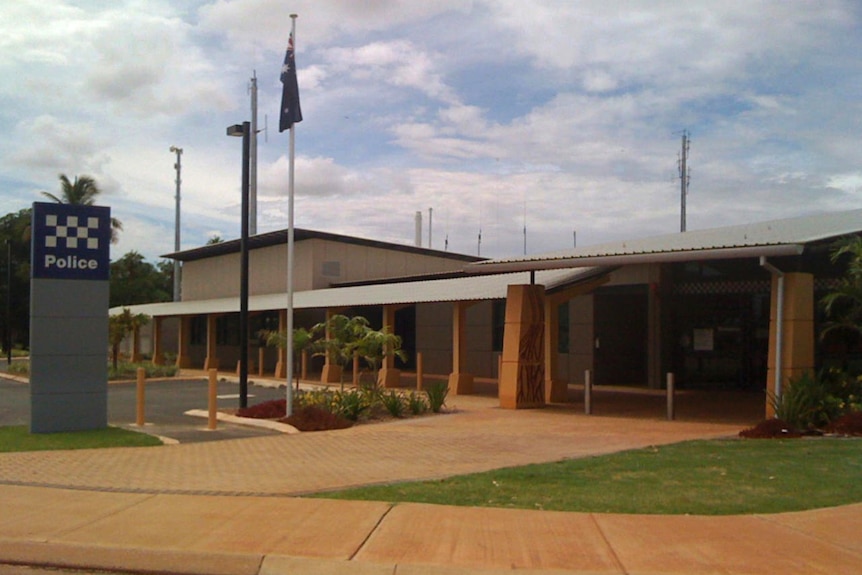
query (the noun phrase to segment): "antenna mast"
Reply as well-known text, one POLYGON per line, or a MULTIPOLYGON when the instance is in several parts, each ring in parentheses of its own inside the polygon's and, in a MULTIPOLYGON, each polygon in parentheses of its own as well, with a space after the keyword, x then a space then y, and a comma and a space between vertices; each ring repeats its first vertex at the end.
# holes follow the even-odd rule
POLYGON ((681 207, 680 232, 686 232, 686 198, 688 191, 690 180, 690 172, 687 163, 690 141, 687 131, 683 129, 681 147, 681 152, 679 160, 679 174, 681 185, 681 207))
POLYGON ((251 130, 249 144, 250 165, 249 166, 249 235, 257 235, 257 141, 258 125, 257 121, 258 109, 258 91, 256 73, 256 69, 250 81, 251 117, 251 130))

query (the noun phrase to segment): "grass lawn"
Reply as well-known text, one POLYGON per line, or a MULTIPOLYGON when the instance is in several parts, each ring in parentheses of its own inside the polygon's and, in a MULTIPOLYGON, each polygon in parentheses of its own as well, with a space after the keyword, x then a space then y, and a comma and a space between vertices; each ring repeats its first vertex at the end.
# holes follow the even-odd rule
POLYGON ((8 426, 0 428, 0 452, 10 452, 52 450, 65 450, 116 447, 137 447, 162 445, 161 441, 155 437, 133 431, 112 427, 100 430, 56 433, 46 434, 30 434, 27 426, 8 426))
POLYGON ((439 480, 378 486, 315 494, 314 497, 402 502, 417 502, 466 506, 503 507, 565 511, 652 514, 693 514, 712 515, 784 512, 862 502, 862 439, 824 438, 807 438, 788 440, 726 440, 696 441, 630 451, 609 455, 505 469, 439 480))

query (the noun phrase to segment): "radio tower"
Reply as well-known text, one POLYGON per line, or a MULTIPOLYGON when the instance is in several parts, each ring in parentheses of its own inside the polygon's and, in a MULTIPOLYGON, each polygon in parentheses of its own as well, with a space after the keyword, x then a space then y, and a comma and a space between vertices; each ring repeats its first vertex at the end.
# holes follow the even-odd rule
POLYGON ((682 134, 681 151, 679 162, 679 175, 681 183, 681 208, 680 229, 681 233, 686 231, 686 198, 688 191, 690 180, 690 172, 687 163, 687 159, 690 143, 687 131, 683 130, 682 134))

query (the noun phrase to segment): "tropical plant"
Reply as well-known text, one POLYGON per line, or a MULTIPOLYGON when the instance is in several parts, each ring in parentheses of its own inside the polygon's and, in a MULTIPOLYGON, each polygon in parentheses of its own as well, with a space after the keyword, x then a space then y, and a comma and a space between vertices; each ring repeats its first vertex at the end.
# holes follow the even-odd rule
MULTIPOLYGON (((305 327, 294 328, 292 343, 294 359, 304 351, 309 350, 313 350, 317 344, 315 337, 316 335, 314 329, 308 331, 305 327)), ((265 339, 268 346, 274 346, 283 349, 287 347, 287 342, 286 331, 270 331, 264 330, 259 333, 265 339)), ((297 392, 299 389, 299 381, 300 367, 297 361, 293 361, 293 376, 296 381, 297 392)))
POLYGON ((841 240, 836 243, 830 256, 832 262, 837 263, 843 259, 847 259, 847 267, 844 277, 840 279, 836 288, 821 299, 821 304, 830 320, 824 324, 820 334, 822 338, 834 331, 850 332, 862 336, 862 236, 853 236, 841 240))
POLYGON ((377 375, 384 360, 387 356, 392 355, 402 361, 406 361, 407 357, 405 352, 401 349, 402 341, 401 337, 392 333, 386 325, 380 330, 367 329, 362 337, 357 343, 356 350, 361 358, 365 361, 372 370, 377 375))
POLYGON ((334 394, 334 407, 333 412, 346 418, 352 421, 358 421, 359 417, 371 408, 373 397, 369 394, 360 389, 350 389, 343 391, 339 391, 334 394))
POLYGON ((340 382, 342 391, 344 387, 344 372, 351 361, 361 341, 370 329, 368 320, 361 316, 348 317, 339 313, 330 317, 327 321, 316 324, 311 330, 315 333, 324 333, 324 338, 319 340, 314 355, 319 356, 327 356, 341 368, 341 377, 340 382))
POLYGON ((428 404, 424 396, 413 391, 411 391, 407 398, 407 404, 408 408, 413 415, 420 415, 426 412, 429 408, 428 404))
POLYGON ((382 393, 380 396, 380 401, 390 415, 396 418, 400 418, 404 417, 405 405, 404 399, 399 392, 390 389, 388 393, 382 393))
POLYGON ((121 313, 109 317, 109 342, 111 346, 112 364, 114 370, 118 370, 119 358, 119 347, 126 336, 138 328, 148 324, 149 318, 144 314, 132 314, 128 308, 124 308, 121 313))
MULTIPOLYGON (((102 193, 93 177, 85 175, 78 176, 72 181, 64 174, 60 174, 59 178, 61 186, 59 196, 46 191, 40 192, 43 196, 58 203, 67 204, 87 205, 88 206, 95 205, 96 198, 102 193)), ((115 244, 118 240, 118 232, 123 230, 122 223, 116 218, 112 217, 111 220, 112 233, 111 242, 115 244)))
POLYGON ((780 397, 776 397, 774 393, 769 393, 769 400, 777 418, 785 422, 797 430, 803 432, 824 429, 843 415, 850 412, 862 410, 862 382, 859 378, 853 377, 838 369, 824 369, 815 374, 807 372, 795 378, 791 378, 787 386, 783 389, 780 397))
POLYGON ((448 383, 445 381, 434 381, 424 387, 427 395, 430 409, 433 413, 439 413, 445 404, 445 400, 448 394, 448 383))

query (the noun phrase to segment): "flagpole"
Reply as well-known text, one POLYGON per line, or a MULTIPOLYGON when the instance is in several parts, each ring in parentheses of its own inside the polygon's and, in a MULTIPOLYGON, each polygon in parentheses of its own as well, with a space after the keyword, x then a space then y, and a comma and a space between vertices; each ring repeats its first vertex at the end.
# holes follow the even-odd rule
MULTIPOLYGON (((295 147, 295 122, 290 126, 289 145, 289 175, 288 208, 287 296, 286 355, 287 378, 286 395, 286 416, 291 416, 293 412, 293 391, 292 387, 294 368, 294 352, 293 345, 294 335, 293 298, 294 280, 293 276, 294 266, 294 169, 295 147)), ((294 54, 296 47, 296 38, 295 34, 297 14, 291 14, 291 37, 293 41, 294 54)))

